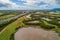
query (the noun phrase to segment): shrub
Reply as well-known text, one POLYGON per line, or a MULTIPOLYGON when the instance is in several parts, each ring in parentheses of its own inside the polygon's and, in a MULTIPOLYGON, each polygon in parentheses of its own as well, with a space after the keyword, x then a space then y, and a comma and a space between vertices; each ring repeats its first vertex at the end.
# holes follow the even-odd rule
POLYGON ((43 20, 40 21, 40 25, 42 28, 49 29, 56 28, 58 26, 48 23, 47 21, 43 20))

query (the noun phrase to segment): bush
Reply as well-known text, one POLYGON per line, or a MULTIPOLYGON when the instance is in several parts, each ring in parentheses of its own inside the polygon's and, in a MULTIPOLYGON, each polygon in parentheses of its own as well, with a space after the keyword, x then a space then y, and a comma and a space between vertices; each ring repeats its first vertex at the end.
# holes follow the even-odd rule
POLYGON ((14 33, 13 33, 10 38, 10 40, 14 40, 14 33))
POLYGON ((58 26, 60 29, 60 25, 59 21, 55 22, 56 21, 51 21, 48 23, 58 26))
POLYGON ((55 30, 59 35, 60 37, 60 28, 56 28, 55 30))
POLYGON ((18 30, 18 29, 23 27, 26 26, 23 22, 21 25, 20 23, 20 26, 15 29, 18 30))
POLYGON ((58 26, 48 23, 47 21, 43 20, 40 21, 40 25, 42 28, 49 29, 56 28, 58 26))
POLYGON ((25 22, 26 25, 40 25, 40 23, 27 23, 25 22))
POLYGON ((58 33, 60 33, 60 28, 56 28, 55 31, 58 33))

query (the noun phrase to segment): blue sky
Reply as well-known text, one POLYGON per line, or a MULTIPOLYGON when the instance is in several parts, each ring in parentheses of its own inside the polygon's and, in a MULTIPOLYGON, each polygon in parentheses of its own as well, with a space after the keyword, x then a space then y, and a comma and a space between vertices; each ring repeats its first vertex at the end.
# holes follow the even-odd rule
POLYGON ((0 10, 38 10, 47 9, 60 8, 60 0, 0 0, 0 10))

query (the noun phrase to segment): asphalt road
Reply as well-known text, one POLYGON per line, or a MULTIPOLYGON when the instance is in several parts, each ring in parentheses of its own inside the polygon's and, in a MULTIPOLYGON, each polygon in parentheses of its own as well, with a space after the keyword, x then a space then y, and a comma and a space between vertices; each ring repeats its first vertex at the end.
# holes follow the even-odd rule
POLYGON ((2 23, 6 21, 10 21, 11 20, 16 19, 24 15, 30 14, 28 13, 23 13, 21 14, 20 14, 16 16, 6 19, 2 20, 0 20, 0 23, 2 23))

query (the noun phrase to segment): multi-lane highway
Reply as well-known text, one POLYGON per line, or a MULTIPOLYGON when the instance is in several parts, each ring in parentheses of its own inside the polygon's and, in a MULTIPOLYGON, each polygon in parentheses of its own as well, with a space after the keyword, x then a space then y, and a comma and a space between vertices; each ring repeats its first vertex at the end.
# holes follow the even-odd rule
POLYGON ((20 12, 20 14, 10 18, 2 20, 0 20, 0 23, 2 23, 6 21, 11 21, 9 20, 17 19, 22 16, 30 14, 28 13, 23 13, 21 14, 20 12))

